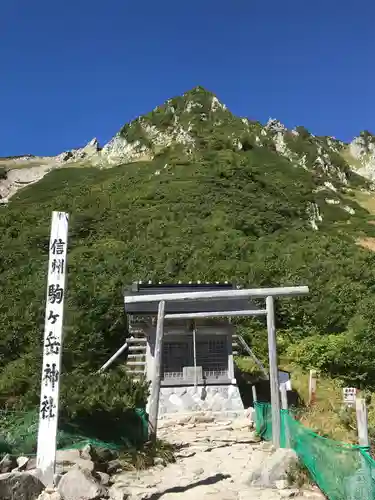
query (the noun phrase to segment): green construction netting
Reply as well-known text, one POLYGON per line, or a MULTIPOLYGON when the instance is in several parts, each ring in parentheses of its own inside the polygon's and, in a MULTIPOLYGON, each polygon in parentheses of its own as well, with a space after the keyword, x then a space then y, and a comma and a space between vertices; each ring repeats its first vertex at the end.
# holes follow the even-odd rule
MULTIPOLYGON (((64 449, 81 448, 87 444, 91 444, 96 447, 119 450, 139 446, 147 441, 148 435, 148 416, 144 409, 136 409, 125 412, 123 418, 119 417, 112 422, 111 429, 96 427, 96 431, 86 427, 79 422, 65 422, 61 424, 57 434, 57 449, 64 449)), ((0 457, 7 453, 26 456, 35 456, 37 447, 38 421, 39 413, 36 409, 28 412, 0 411, 0 457)))
MULTIPOLYGON (((281 446, 294 449, 302 462, 309 471, 313 479, 329 500, 375 500, 375 462, 370 456, 367 448, 341 443, 318 435, 298 422, 289 410, 281 410, 281 446)), ((256 419, 256 430, 261 437, 266 440, 272 440, 271 405, 268 403, 255 403, 256 419)))

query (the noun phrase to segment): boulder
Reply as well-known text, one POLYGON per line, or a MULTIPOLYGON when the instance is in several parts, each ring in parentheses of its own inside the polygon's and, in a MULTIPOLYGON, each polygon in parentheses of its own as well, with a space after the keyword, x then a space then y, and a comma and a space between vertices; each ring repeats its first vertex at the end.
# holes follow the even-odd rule
POLYGON ((263 487, 274 488, 278 485, 280 480, 287 480, 287 474, 290 468, 298 463, 298 457, 295 451, 290 449, 283 449, 279 448, 266 459, 261 465, 252 472, 248 480, 249 485, 263 487))
POLYGON ((43 483, 36 477, 26 472, 10 472, 12 473, 0 474, 0 500, 36 500, 44 489, 43 483))
POLYGON ((58 491, 64 500, 77 500, 81 499, 90 500, 95 500, 107 496, 107 489, 97 481, 88 470, 79 468, 78 466, 75 466, 61 478, 58 487, 58 491))
POLYGON ((13 469, 17 467, 17 462, 15 457, 9 454, 6 454, 0 462, 0 474, 4 473, 8 473, 12 471, 13 469))

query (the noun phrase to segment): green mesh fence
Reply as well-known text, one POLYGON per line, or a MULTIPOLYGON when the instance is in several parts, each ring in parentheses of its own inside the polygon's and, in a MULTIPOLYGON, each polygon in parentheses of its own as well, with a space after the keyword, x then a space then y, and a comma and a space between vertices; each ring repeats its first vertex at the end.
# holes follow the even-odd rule
MULTIPOLYGON (((309 471, 314 481, 329 500, 375 500, 375 462, 369 454, 367 448, 338 442, 318 435, 293 418, 292 413, 287 410, 281 410, 281 447, 288 447, 294 449, 302 462, 309 471)), ((266 440, 272 440, 271 404, 267 403, 255 403, 256 417, 256 430, 261 437, 266 440)))
MULTIPOLYGON (((144 409, 135 409, 122 420, 113 421, 113 429, 103 429, 98 426, 96 437, 92 431, 83 432, 85 427, 74 422, 62 425, 57 434, 57 449, 68 449, 81 448, 87 444, 91 444, 96 447, 119 450, 131 447, 137 447, 148 440, 148 416, 144 409)), ((0 411, 0 458, 7 453, 15 455, 32 456, 36 455, 39 411, 36 409, 28 412, 0 411)))

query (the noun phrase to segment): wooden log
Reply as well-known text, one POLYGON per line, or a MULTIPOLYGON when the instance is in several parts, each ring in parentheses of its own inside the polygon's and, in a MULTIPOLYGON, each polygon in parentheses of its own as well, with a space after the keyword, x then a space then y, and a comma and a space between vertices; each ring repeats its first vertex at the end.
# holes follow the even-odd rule
POLYGON ((153 372, 151 382, 151 390, 149 410, 149 438, 152 442, 156 440, 157 432, 157 422, 159 405, 159 401, 161 381, 162 350, 164 327, 164 321, 165 301, 160 301, 158 308, 158 312, 155 343, 154 355, 153 372))
POLYGON ((269 375, 270 383, 271 401, 272 423, 272 440, 273 444, 276 449, 280 447, 280 406, 279 383, 278 376, 277 353, 276 333, 275 326, 274 300, 271 295, 266 298, 267 320, 268 339, 269 359, 269 375))

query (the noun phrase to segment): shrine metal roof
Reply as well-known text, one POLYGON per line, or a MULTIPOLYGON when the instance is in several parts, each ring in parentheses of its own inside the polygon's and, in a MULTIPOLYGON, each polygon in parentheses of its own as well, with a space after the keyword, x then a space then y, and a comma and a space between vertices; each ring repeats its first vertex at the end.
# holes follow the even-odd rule
MULTIPOLYGON (((124 296, 143 295, 200 291, 223 290, 237 289, 242 288, 232 283, 226 282, 205 283, 199 282, 158 283, 146 282, 139 281, 124 289, 124 296)), ((165 307, 165 313, 184 313, 205 312, 209 311, 214 312, 226 311, 253 310, 261 309, 247 298, 238 298, 234 299, 213 299, 208 302, 203 300, 192 300, 181 302, 166 302, 165 307)), ((158 302, 140 302, 138 303, 125 303, 125 312, 128 314, 145 314, 156 315, 158 310, 158 302)))

